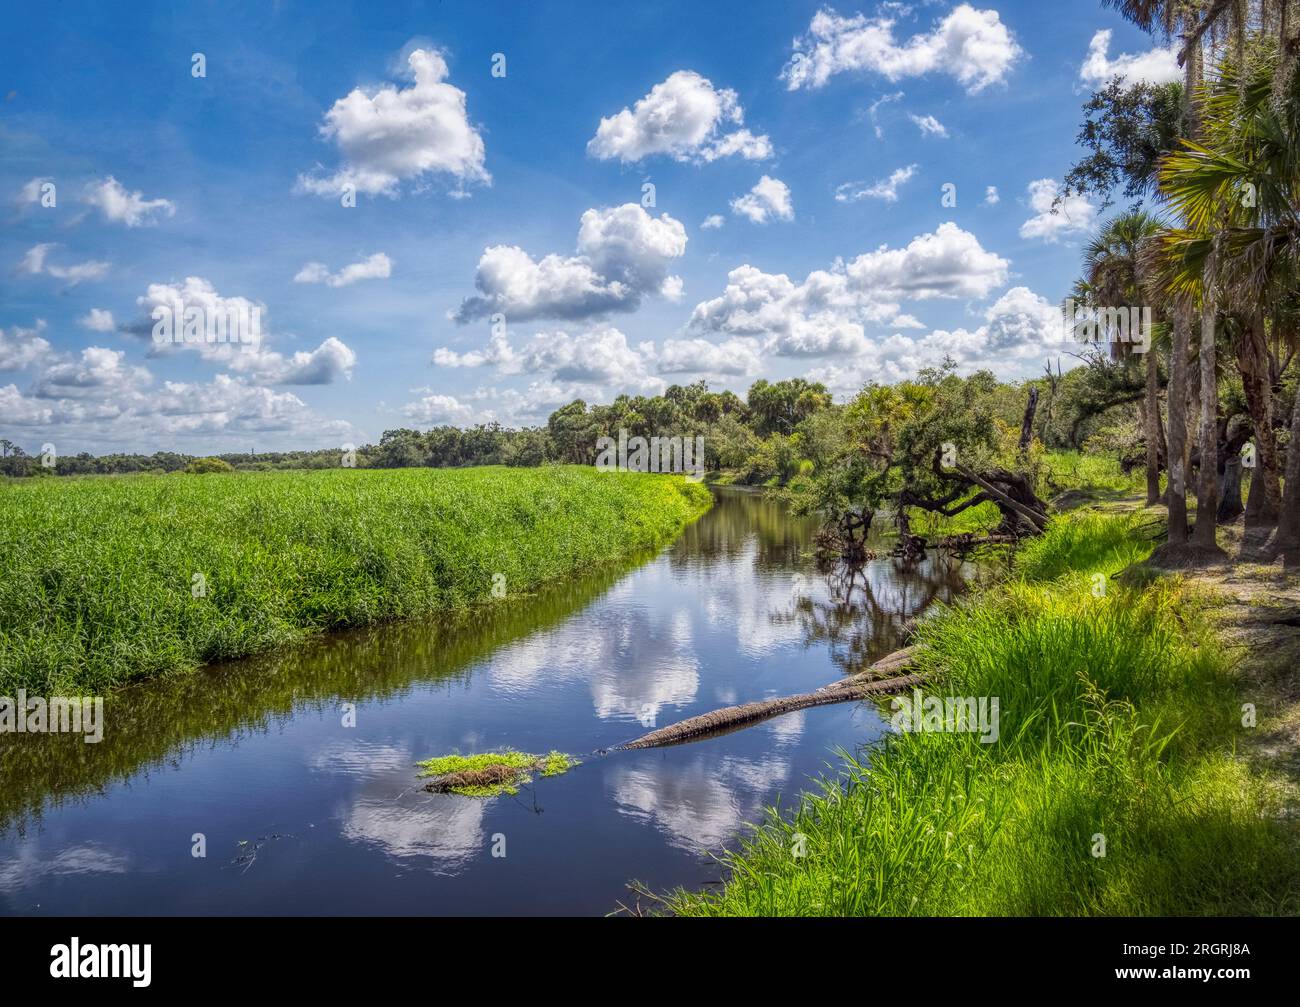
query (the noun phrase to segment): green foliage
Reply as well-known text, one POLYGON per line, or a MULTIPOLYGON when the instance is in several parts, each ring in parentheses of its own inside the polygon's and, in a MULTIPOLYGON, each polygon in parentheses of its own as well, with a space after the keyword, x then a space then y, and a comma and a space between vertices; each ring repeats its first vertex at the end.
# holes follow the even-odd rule
POLYGON ((943 477, 935 470, 948 444, 956 448, 958 463, 979 471, 995 465, 1014 470, 1027 464, 1017 453, 1018 430, 1010 424, 1013 398, 1006 397, 1007 387, 986 370, 964 378, 956 374, 952 363, 922 372, 918 379, 890 385, 869 384, 838 415, 807 426, 818 461, 811 476, 794 495, 800 510, 839 514, 864 508, 874 511, 928 501, 965 515, 961 506, 977 492, 943 477))
POLYGON ((1296 296, 1300 261, 1300 228, 1295 215, 1300 202, 1300 72, 1292 65, 1284 82, 1276 78, 1280 65, 1275 45, 1258 42, 1247 48, 1244 61, 1225 58, 1197 93, 1203 125, 1195 143, 1188 141, 1161 164, 1161 191, 1180 219, 1180 227, 1168 229, 1153 261, 1168 292, 1199 296, 1208 268, 1221 298, 1224 292, 1247 311, 1257 309, 1265 297, 1277 305, 1296 296))
POLYGON ((239 657, 300 640, 303 634, 491 602, 496 575, 508 597, 528 593, 544 582, 662 543, 710 506, 708 489, 677 478, 551 466, 535 470, 504 469, 238 473, 223 479, 162 479, 150 478, 32 480, 11 484, 0 491, 0 612, 0 692, 23 686, 34 693, 57 694, 61 688, 103 691, 142 677, 189 670, 202 663, 239 657))
POLYGON ((1113 80, 1092 95, 1084 107, 1085 118, 1076 140, 1088 153, 1064 176, 1065 193, 1093 194, 1101 197, 1103 207, 1109 205, 1114 191, 1120 188, 1126 198, 1138 199, 1153 194, 1160 160, 1176 148, 1184 126, 1182 119, 1182 84, 1177 82, 1158 85, 1142 83, 1131 86, 1120 80, 1113 80))
POLYGON ((1044 453, 1040 473, 1042 491, 1049 494, 1072 490, 1092 491, 1099 494, 1138 495, 1145 485, 1143 472, 1136 470, 1124 472, 1116 454, 1086 453, 1075 451, 1053 451, 1044 453))
POLYGON ((1015 569, 1027 579, 1034 581, 1055 580, 1070 574, 1082 577, 1100 573, 1110 576, 1146 559, 1154 549, 1161 530, 1160 523, 1142 514, 1113 515, 1094 512, 1083 512, 1054 520, 1044 534, 1023 544, 1015 556, 1015 569))
POLYGON ((831 398, 824 386, 819 383, 811 383, 800 377, 771 383, 761 379, 752 385, 747 396, 747 404, 754 421, 755 431, 760 437, 775 433, 790 435, 801 422, 831 405, 831 398))
POLYGON ((184 469, 185 474, 216 474, 233 472, 234 468, 228 462, 216 457, 198 458, 190 463, 184 469))
POLYGON ((706 463, 711 470, 747 470, 751 458, 757 451, 759 440, 753 432, 735 413, 721 417, 709 427, 705 436, 706 463))
POLYGON ((745 482, 753 484, 783 485, 799 472, 801 467, 800 436, 795 434, 789 436, 773 433, 759 442, 745 464, 745 482))

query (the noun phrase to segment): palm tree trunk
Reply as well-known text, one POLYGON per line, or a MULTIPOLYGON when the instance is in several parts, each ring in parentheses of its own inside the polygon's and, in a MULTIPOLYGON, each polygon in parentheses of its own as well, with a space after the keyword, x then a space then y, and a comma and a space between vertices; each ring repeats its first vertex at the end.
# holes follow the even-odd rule
MULTIPOLYGON (((1159 422, 1158 427, 1160 457, 1164 466, 1167 470, 1169 456, 1169 448, 1166 435, 1167 427, 1167 416, 1158 411, 1159 422)), ((1167 494, 1167 484, 1165 491, 1161 493, 1160 502, 1162 503, 1166 502, 1167 494)), ((1165 399, 1167 408, 1167 393, 1165 399)))
POLYGON ((1200 455, 1196 519, 1192 542, 1199 547, 1213 548, 1217 545, 1216 536, 1218 501, 1217 444, 1218 435, 1217 420, 1216 336, 1217 308, 1208 275, 1203 298, 1200 349, 1200 418, 1199 441, 1200 455))
POLYGON ((1168 395, 1168 456, 1169 474, 1168 497, 1168 542, 1175 547, 1186 545, 1188 526, 1186 499, 1186 476, 1188 464, 1186 407, 1187 403, 1189 330, 1191 325, 1190 305, 1180 304, 1175 309, 1168 395))
POLYGON ((1262 528, 1271 526, 1277 522, 1281 504, 1281 494, 1277 440, 1273 425, 1271 374, 1262 313, 1255 312, 1249 320, 1243 333, 1238 359, 1244 393, 1254 429, 1254 440, 1256 447, 1256 467, 1253 471, 1245 520, 1247 528, 1262 528))
POLYGON ((1184 127, 1183 134, 1185 139, 1196 141, 1200 132, 1200 119, 1196 91, 1202 81, 1202 58, 1200 46, 1194 43, 1196 24, 1190 21, 1184 24, 1183 46, 1188 52, 1184 65, 1183 98, 1184 127))
POLYGON ((1159 403, 1159 389, 1158 360, 1154 344, 1147 348, 1146 359, 1145 417, 1147 505, 1152 506, 1160 500, 1160 488, 1159 443, 1161 423, 1159 403))
POLYGON ((1300 561, 1300 393, 1297 393, 1292 411, 1290 437, 1285 459, 1284 486, 1276 542, 1277 550, 1285 556, 1289 565, 1300 561))
MULTIPOLYGON (((1192 320, 1192 305, 1182 304, 1176 308, 1176 314, 1168 396, 1168 444, 1170 473, 1168 495, 1169 522, 1168 541, 1175 546, 1185 545, 1188 537, 1188 524, 1186 496, 1189 461, 1189 383, 1188 361, 1192 320)), ((1184 118, 1183 137, 1194 141, 1200 133, 1196 91, 1201 82, 1200 48, 1193 43, 1194 23, 1185 23, 1184 28, 1184 48, 1191 46, 1184 65, 1183 108, 1184 118)))

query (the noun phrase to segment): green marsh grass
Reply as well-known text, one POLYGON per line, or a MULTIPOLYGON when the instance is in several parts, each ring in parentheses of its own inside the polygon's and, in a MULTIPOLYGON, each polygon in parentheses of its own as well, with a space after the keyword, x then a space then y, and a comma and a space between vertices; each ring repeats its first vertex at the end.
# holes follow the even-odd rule
POLYGON ((1052 493, 1071 490, 1082 490, 1112 496, 1134 496, 1145 494, 1145 469, 1140 466, 1125 474, 1114 454, 1058 450, 1044 452, 1042 457, 1045 491, 1052 493))
POLYGON ((997 696, 1000 700, 1000 740, 987 746, 969 733, 890 733, 875 749, 845 757, 841 769, 786 814, 771 810, 765 823, 721 857, 730 879, 718 890, 672 893, 667 910, 686 915, 1176 915, 1293 913, 1300 910, 1300 866, 1294 829, 1283 820, 1277 793, 1267 780, 1251 775, 1233 750, 1242 733, 1239 695, 1226 660, 1199 614, 1196 601, 1176 582, 1110 583, 1099 598, 1085 575, 1149 553, 1153 545, 1141 519, 1082 515, 1059 518, 1019 559, 1009 582, 921 622, 922 666, 937 676, 924 692, 942 696, 997 696))
POLYGON ((300 641, 305 634, 493 602, 496 582, 509 600, 550 581, 664 543, 710 506, 709 491, 680 478, 557 466, 540 468, 356 470, 15 480, 0 485, 0 694, 23 688, 32 694, 99 693, 141 678, 188 671, 204 663, 245 656, 300 641))

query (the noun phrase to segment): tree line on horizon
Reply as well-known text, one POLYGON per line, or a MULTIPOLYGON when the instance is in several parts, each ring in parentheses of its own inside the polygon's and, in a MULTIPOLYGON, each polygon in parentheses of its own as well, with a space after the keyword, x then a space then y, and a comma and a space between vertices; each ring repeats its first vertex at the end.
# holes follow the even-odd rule
MULTIPOLYGON (((743 484, 782 486, 828 459, 832 444, 846 436, 841 422, 848 405, 836 404, 824 384, 793 378, 753 383, 743 399, 732 391, 711 391, 705 381, 672 386, 657 396, 620 396, 604 406, 578 399, 554 411, 543 426, 512 428, 493 422, 463 428, 447 425, 427 429, 397 428, 384 431, 378 443, 359 446, 348 460, 358 468, 451 467, 490 465, 595 464, 598 438, 626 430, 629 436, 704 436, 707 469, 727 472, 743 484)), ((1023 382, 1001 382, 985 371, 981 380, 998 400, 997 411, 1008 423, 1018 422, 1027 389, 1040 388, 1046 408, 1040 410, 1034 433, 1047 447, 1100 450, 1115 454, 1128 467, 1140 462, 1142 446, 1134 430, 1123 427, 1127 391, 1094 352, 1087 366, 1023 382)), ((194 455, 175 451, 58 455, 52 468, 42 467, 40 455, 0 438, 0 476, 160 474, 190 471, 257 471, 333 468, 344 465, 344 448, 194 455)))

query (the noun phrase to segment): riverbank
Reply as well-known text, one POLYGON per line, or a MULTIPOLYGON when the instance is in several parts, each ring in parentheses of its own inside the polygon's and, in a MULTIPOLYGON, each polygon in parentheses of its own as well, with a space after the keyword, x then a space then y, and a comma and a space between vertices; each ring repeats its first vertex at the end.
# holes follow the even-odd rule
POLYGON ((529 593, 545 583, 664 543, 710 507, 709 490, 677 478, 548 465, 539 469, 508 468, 365 470, 75 478, 9 484, 0 493, 0 549, 7 559, 0 573, 0 694, 99 694, 135 680, 189 671, 205 663, 242 657, 301 641, 308 634, 505 600, 529 593))
POLYGON ((1202 584, 1137 568, 1156 544, 1153 514, 1084 513, 1060 515, 1044 536, 1024 546, 1005 582, 922 623, 917 664, 933 677, 925 695, 1000 699, 996 742, 974 732, 910 731, 892 734, 874 750, 845 758, 841 773, 785 815, 775 815, 722 859, 729 880, 716 890, 675 892, 666 901, 667 911, 684 915, 1149 915, 1294 913, 1300 910, 1300 875, 1293 793, 1282 773, 1237 753, 1258 748, 1263 732, 1245 714, 1243 703, 1269 701, 1210 623, 1216 599, 1202 584))

